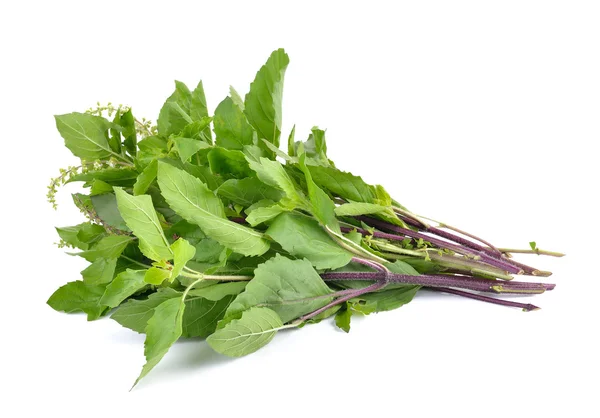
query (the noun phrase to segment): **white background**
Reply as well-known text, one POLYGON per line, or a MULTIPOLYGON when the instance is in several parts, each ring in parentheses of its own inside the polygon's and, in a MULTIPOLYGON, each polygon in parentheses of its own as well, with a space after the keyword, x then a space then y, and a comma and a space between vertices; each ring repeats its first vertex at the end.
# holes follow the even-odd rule
POLYGON ((2 159, 1 170, 2 267, 1 336, 1 416, 176 416, 372 416, 598 416, 598 340, 598 155, 600 127, 600 9, 596 1, 308 2, 120 2, 103 0, 98 2, 33 1, 3 2, 0 9, 2 159), (279 334, 269 346, 246 358, 230 360, 213 353, 203 341, 177 342, 157 368, 132 392, 127 392, 143 364, 143 338, 108 319, 87 323, 84 316, 56 313, 44 303, 55 288, 78 277, 85 263, 56 249, 54 226, 76 225, 82 217, 68 202, 72 187, 61 190, 57 213, 45 201, 46 185, 61 167, 77 163, 56 132, 52 115, 84 110, 98 101, 129 104, 137 116, 155 117, 177 78, 193 86, 202 78, 211 110, 225 97, 230 83, 243 93, 272 50, 284 46, 292 59, 285 78, 284 136, 295 122, 301 139, 314 124, 327 129, 329 153, 339 167, 362 175, 369 182, 384 184, 393 196, 412 210, 470 230, 500 245, 525 247, 533 239, 543 248, 567 252, 563 260, 527 256, 522 260, 553 271, 557 290, 529 299, 544 309, 530 313, 424 291, 403 308, 353 321, 350 335, 336 330, 330 321, 279 334))

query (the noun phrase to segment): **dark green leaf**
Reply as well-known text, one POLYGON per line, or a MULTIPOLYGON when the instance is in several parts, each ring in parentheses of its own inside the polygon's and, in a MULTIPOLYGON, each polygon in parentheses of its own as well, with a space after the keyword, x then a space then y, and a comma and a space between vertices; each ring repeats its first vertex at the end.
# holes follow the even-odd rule
POLYGON ((180 298, 182 294, 170 288, 163 288, 149 295, 148 299, 140 300, 131 299, 119 307, 110 317, 123 326, 139 333, 144 333, 148 321, 152 316, 156 307, 166 300, 173 298, 180 298))
POLYGON ((322 307, 334 299, 330 296, 332 292, 323 281, 314 269, 308 260, 291 260, 278 254, 276 257, 258 266, 255 272, 254 277, 246 286, 244 292, 237 296, 228 309, 226 315, 226 320, 240 317, 244 311, 254 306, 266 306, 276 312, 284 323, 288 322, 322 307))
POLYGON ((118 209, 116 196, 113 193, 105 194, 90 197, 95 212, 102 222, 107 225, 123 231, 130 231, 129 227, 126 224, 118 209))
POLYGON ((242 179, 248 177, 253 176, 254 172, 250 168, 246 159, 246 156, 241 151, 235 150, 229 150, 225 148, 215 147, 208 154, 208 159, 210 166, 212 172, 221 176, 227 179, 235 178, 242 179))
POLYGON ((336 314, 335 319, 335 323, 337 327, 338 327, 347 333, 350 331, 350 327, 352 312, 347 301, 345 304, 345 308, 339 310, 336 314))
POLYGON ((349 263, 353 255, 339 246, 319 225, 314 219, 306 216, 294 213, 281 213, 273 222, 266 231, 266 235, 270 236, 291 254, 297 257, 306 258, 318 269, 333 269, 341 267, 349 263))
POLYGON ((266 200, 278 201, 283 197, 283 193, 279 190, 273 187, 267 185, 261 181, 256 177, 250 177, 240 180, 234 179, 226 180, 217 190, 218 194, 235 203, 245 206, 249 206, 261 200, 266 200))
POLYGON ((138 176, 135 183, 133 187, 133 194, 136 196, 141 195, 145 193, 156 178, 157 174, 158 162, 157 160, 152 160, 144 169, 138 176))

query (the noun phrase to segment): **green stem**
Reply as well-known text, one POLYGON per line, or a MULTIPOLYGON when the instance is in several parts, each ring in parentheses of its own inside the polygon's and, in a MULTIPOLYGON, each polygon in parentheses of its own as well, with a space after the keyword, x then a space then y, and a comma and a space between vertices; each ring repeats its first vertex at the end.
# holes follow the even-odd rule
POLYGON ((503 253, 514 253, 531 254, 546 255, 556 257, 562 257, 566 255, 563 253, 544 250, 537 249, 533 250, 529 249, 517 249, 503 248, 499 248, 497 249, 503 253))
POLYGON ((343 248, 352 253, 366 259, 380 263, 388 263, 388 261, 372 253, 353 242, 342 235, 338 234, 330 229, 328 226, 324 226, 326 231, 334 241, 343 248))
POLYGON ((181 271, 180 275, 189 278, 196 278, 208 280, 227 281, 247 281, 251 280, 254 276, 232 275, 207 275, 197 272, 193 273, 181 271))

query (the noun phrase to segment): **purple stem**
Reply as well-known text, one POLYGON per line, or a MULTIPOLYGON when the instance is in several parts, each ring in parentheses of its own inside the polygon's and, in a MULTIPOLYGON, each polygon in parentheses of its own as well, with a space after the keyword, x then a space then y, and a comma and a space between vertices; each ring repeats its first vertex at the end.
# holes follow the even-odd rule
MULTIPOLYGON (((452 287, 484 292, 501 293, 540 293, 554 288, 553 284, 518 282, 508 282, 485 279, 474 278, 463 276, 437 275, 405 275, 393 273, 386 273, 385 280, 389 282, 402 283, 432 287, 452 287)), ((383 276, 379 272, 330 272, 321 274, 321 277, 325 280, 381 280, 383 276)))
POLYGON ((409 218, 398 215, 402 218, 402 220, 411 225, 430 233, 455 242, 472 249, 483 252, 497 259, 504 261, 505 263, 513 265, 523 270, 524 273, 530 275, 535 275, 538 270, 532 267, 507 258, 490 248, 485 247, 459 236, 438 228, 434 227, 425 228, 418 222, 409 218))
MULTIPOLYGON (((463 246, 437 239, 412 230, 393 225, 383 221, 363 216, 358 216, 357 218, 370 225, 382 229, 386 229, 414 238, 419 238, 429 242, 440 248, 446 249, 465 255, 478 256, 482 262, 509 272, 515 274, 522 274, 523 270, 519 267, 510 264, 505 261, 494 258, 483 252, 465 248, 463 246)), ((403 240, 405 237, 396 236, 395 240, 403 240)), ((390 237, 387 239, 394 239, 390 237)))
POLYGON ((378 263, 368 260, 356 257, 352 257, 352 261, 372 268, 376 270, 381 272, 385 272, 387 269, 383 266, 378 263))
POLYGON ((504 300, 482 295, 472 293, 455 289, 447 288, 432 288, 431 290, 439 291, 477 300, 495 304, 505 306, 521 308, 525 311, 529 311, 536 310, 541 309, 533 304, 527 304, 516 302, 504 300))
POLYGON ((386 282, 379 281, 368 286, 364 288, 358 289, 352 289, 352 291, 341 297, 331 302, 323 307, 303 316, 294 321, 300 323, 306 321, 324 312, 332 307, 359 296, 363 294, 378 290, 386 286, 386 282))

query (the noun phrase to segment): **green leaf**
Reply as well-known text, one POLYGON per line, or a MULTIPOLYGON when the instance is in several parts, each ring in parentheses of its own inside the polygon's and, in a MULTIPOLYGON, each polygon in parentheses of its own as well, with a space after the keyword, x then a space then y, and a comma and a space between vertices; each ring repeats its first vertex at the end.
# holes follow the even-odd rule
POLYGON ((325 138, 325 131, 320 129, 317 127, 313 127, 307 141, 303 142, 294 142, 292 135, 288 140, 288 153, 292 156, 298 156, 303 153, 306 154, 306 163, 309 165, 315 165, 330 166, 331 164, 327 156, 327 148, 325 138))
POLYGON ((299 161, 299 166, 304 173, 309 195, 311 210, 311 212, 316 219, 324 226, 326 226, 335 233, 340 234, 340 229, 335 212, 335 205, 325 192, 318 187, 313 180, 310 172, 305 164, 305 160, 306 154, 301 154, 299 161))
POLYGON ((242 314, 241 318, 229 322, 225 327, 218 329, 211 335, 207 339, 208 344, 216 351, 222 354, 232 357, 240 357, 254 352, 261 348, 271 341, 278 330, 286 328, 277 313, 270 309, 265 307, 253 307, 242 314))
POLYGON ((119 124, 120 120, 120 110, 116 111, 114 119, 109 131, 110 133, 108 140, 110 147, 115 153, 120 154, 121 152, 121 128, 119 124))
POLYGON ((164 356, 170 348, 179 338, 182 334, 182 320, 185 306, 181 298, 172 298, 165 301, 154 308, 154 312, 152 316, 148 321, 145 331, 146 332, 145 349, 146 364, 144 365, 140 374, 133 386, 134 386, 153 369, 164 356))
POLYGON ((174 258, 173 267, 171 275, 172 279, 177 278, 188 261, 194 258, 197 249, 193 246, 186 240, 182 238, 181 237, 171 245, 171 251, 173 252, 174 258))
POLYGON ((238 150, 229 150, 225 148, 218 147, 214 147, 207 155, 210 166, 212 172, 228 179, 231 178, 246 178, 254 175, 254 173, 249 166, 244 153, 238 150))
POLYGON ((531 250, 536 251, 537 249, 537 245, 535 241, 531 241, 533 242, 529 242, 529 243, 531 250))
POLYGON ((144 169, 138 176, 135 183, 133 187, 133 192, 134 196, 141 195, 145 193, 156 178, 157 174, 158 164, 158 160, 152 160, 144 169))
POLYGON ((258 72, 254 80, 251 84, 249 93, 245 96, 245 107, 244 111, 250 124, 255 128, 259 136, 267 140, 278 147, 282 123, 282 102, 284 75, 290 59, 283 49, 278 49, 272 53, 266 63, 258 72))
POLYGON ((239 109, 243 111, 245 107, 244 104, 243 100, 239 93, 235 90, 233 86, 230 86, 229 89, 230 96, 232 101, 239 109))
POLYGON ((87 160, 104 160, 108 159, 112 156, 124 160, 122 156, 111 149, 108 140, 108 132, 112 124, 104 118, 87 114, 77 113, 71 113, 69 114, 59 115, 55 116, 56 124, 57 128, 65 142, 65 146, 77 157, 87 160))
POLYGON ((121 135, 125 138, 123 144, 127 152, 133 157, 135 157, 137 152, 137 136, 135 123, 135 119, 132 113, 131 108, 128 111, 122 114, 120 118, 119 123, 122 129, 121 135))
POLYGON ((266 200, 278 201, 283 197, 283 193, 279 190, 273 187, 267 185, 261 181, 256 177, 249 177, 241 180, 231 179, 226 181, 217 189, 217 193, 225 198, 230 200, 235 203, 240 204, 247 207, 261 200, 266 200))
POLYGON ((282 190, 288 198, 298 206, 307 206, 306 198, 303 195, 294 181, 288 174, 280 163, 276 161, 261 157, 259 162, 248 159, 249 167, 256 172, 259 179, 264 183, 268 185, 282 190))
POLYGON ((266 235, 270 236, 277 242, 288 252, 297 257, 306 258, 318 269, 333 269, 341 267, 349 263, 353 255, 339 246, 319 225, 314 219, 306 216, 294 213, 281 213, 272 223, 266 231, 266 235))
POLYGON ((68 254, 80 256, 88 261, 93 262, 99 258, 111 259, 112 258, 118 258, 126 247, 133 239, 132 237, 124 235, 111 235, 103 238, 90 249, 77 253, 70 253, 68 254))
POLYGON ((223 317, 228 306, 235 297, 230 295, 215 301, 206 299, 201 297, 189 297, 185 302, 185 309, 183 317, 183 321, 182 336, 187 338, 194 337, 198 337, 205 338, 214 332, 218 323, 223 317))
POLYGON ((343 204, 335 208, 335 214, 338 216, 355 216, 367 214, 372 214, 381 213, 386 211, 390 208, 383 206, 379 205, 370 203, 354 202, 343 204))
POLYGON ((285 323, 318 309, 332 301, 331 291, 316 272, 308 260, 291 260, 278 254, 272 259, 258 266, 255 271, 254 277, 246 286, 244 291, 230 305, 225 316, 227 320, 240 317, 242 312, 254 306, 268 307, 277 313, 284 324, 285 323))
POLYGON ((374 187, 364 182, 361 178, 350 173, 344 172, 332 167, 314 166, 308 166, 313 179, 318 186, 331 192, 336 195, 354 202, 376 203, 376 192, 374 187))
POLYGON ((227 296, 235 296, 241 293, 245 288, 248 282, 242 281, 234 281, 230 282, 213 284, 199 289, 191 289, 189 292, 189 297, 201 297, 208 300, 215 301, 221 300, 227 296))
POLYGON ((361 295, 359 299, 362 301, 362 309, 375 312, 387 311, 396 309, 410 302, 420 288, 420 286, 404 285, 402 287, 361 295))
POLYGON ((216 107, 213 121, 216 138, 216 145, 233 150, 243 150, 245 145, 253 145, 253 140, 254 131, 248 122, 243 112, 243 108, 235 104, 232 98, 227 97, 216 107))
MULTIPOLYGON (((278 204, 272 204, 272 205, 260 207, 250 208, 249 207, 247 211, 248 215, 245 220, 252 226, 256 226, 260 224, 270 220, 274 218, 286 210, 287 209, 278 204)), ((271 201, 262 201, 265 202, 273 202, 271 201)), ((258 205, 262 202, 257 202, 258 205)))
POLYGON ((66 284, 55 291, 46 302, 55 310, 69 313, 81 311, 86 312, 88 321, 94 320, 100 317, 106 311, 106 306, 100 305, 100 300, 104 292, 104 286, 88 285, 81 281, 74 281, 66 284))
MULTIPOLYGON (((176 88, 173 94, 167 99, 160 112, 157 123, 158 133, 164 136, 168 136, 172 134, 178 134, 188 125, 203 118, 208 116, 208 112, 202 83, 201 81, 192 93, 184 83, 176 81, 176 88)), ((210 130, 207 134, 210 139, 210 130)))
POLYGON ((101 195, 101 194, 112 193, 113 189, 113 186, 101 180, 99 180, 95 179, 91 181, 90 186, 90 196, 101 195))
POLYGON ((94 196, 91 196, 91 202, 94 210, 101 221, 105 224, 123 231, 130 231, 119 211, 116 198, 111 185, 111 193, 94 196))
POLYGON ((207 235, 230 249, 246 256, 259 255, 269 250, 269 242, 263 237, 261 233, 233 222, 225 218, 222 202, 198 179, 183 171, 164 163, 159 163, 158 176, 158 183, 163 195, 172 209, 189 222, 199 225, 207 235))
POLYGON ((127 225, 134 233, 138 237, 140 249, 145 256, 156 261, 173 259, 173 255, 159 221, 150 196, 146 195, 136 196, 131 196, 123 190, 119 188, 115 188, 116 197, 119 210, 127 225))
POLYGON ((347 333, 350 331, 350 327, 352 312, 349 306, 349 302, 345 302, 345 309, 340 309, 336 314, 335 319, 335 323, 337 327, 341 329, 347 333))
POLYGON ((83 282, 88 285, 98 285, 110 283, 113 279, 117 262, 116 258, 107 259, 103 258, 98 258, 85 269, 81 273, 83 278, 83 282))
POLYGON ((186 162, 201 149, 209 148, 211 146, 205 142, 195 139, 184 137, 174 137, 173 142, 178 154, 182 162, 186 162))
POLYGON ((116 311, 110 317, 123 326, 139 333, 144 333, 148 321, 154 313, 154 309, 163 302, 169 299, 181 297, 182 293, 178 292, 171 288, 163 288, 149 295, 148 299, 140 300, 130 299, 122 305, 118 307, 116 311))
POLYGON ((107 287, 100 301, 101 304, 108 306, 112 308, 119 306, 123 301, 135 293, 143 289, 147 284, 144 280, 144 276, 147 270, 134 270, 129 269, 117 275, 107 287))
POLYGON ((132 180, 137 179, 138 173, 134 168, 106 168, 108 169, 92 170, 72 176, 67 182, 68 183, 79 181, 83 181, 87 182, 95 180, 100 180, 112 185, 127 185, 132 184, 132 180))
POLYGON ((146 283, 158 286, 162 284, 166 280, 171 278, 171 272, 167 270, 162 269, 158 267, 153 267, 145 271, 144 280, 146 283))
POLYGON ((82 250, 87 250, 90 246, 90 237, 93 244, 96 240, 96 238, 102 236, 105 232, 104 228, 100 225, 89 223, 82 223, 74 226, 64 227, 59 227, 55 228, 58 234, 62 240, 72 247, 81 249, 82 250), (79 233, 83 233, 80 238, 79 233))

